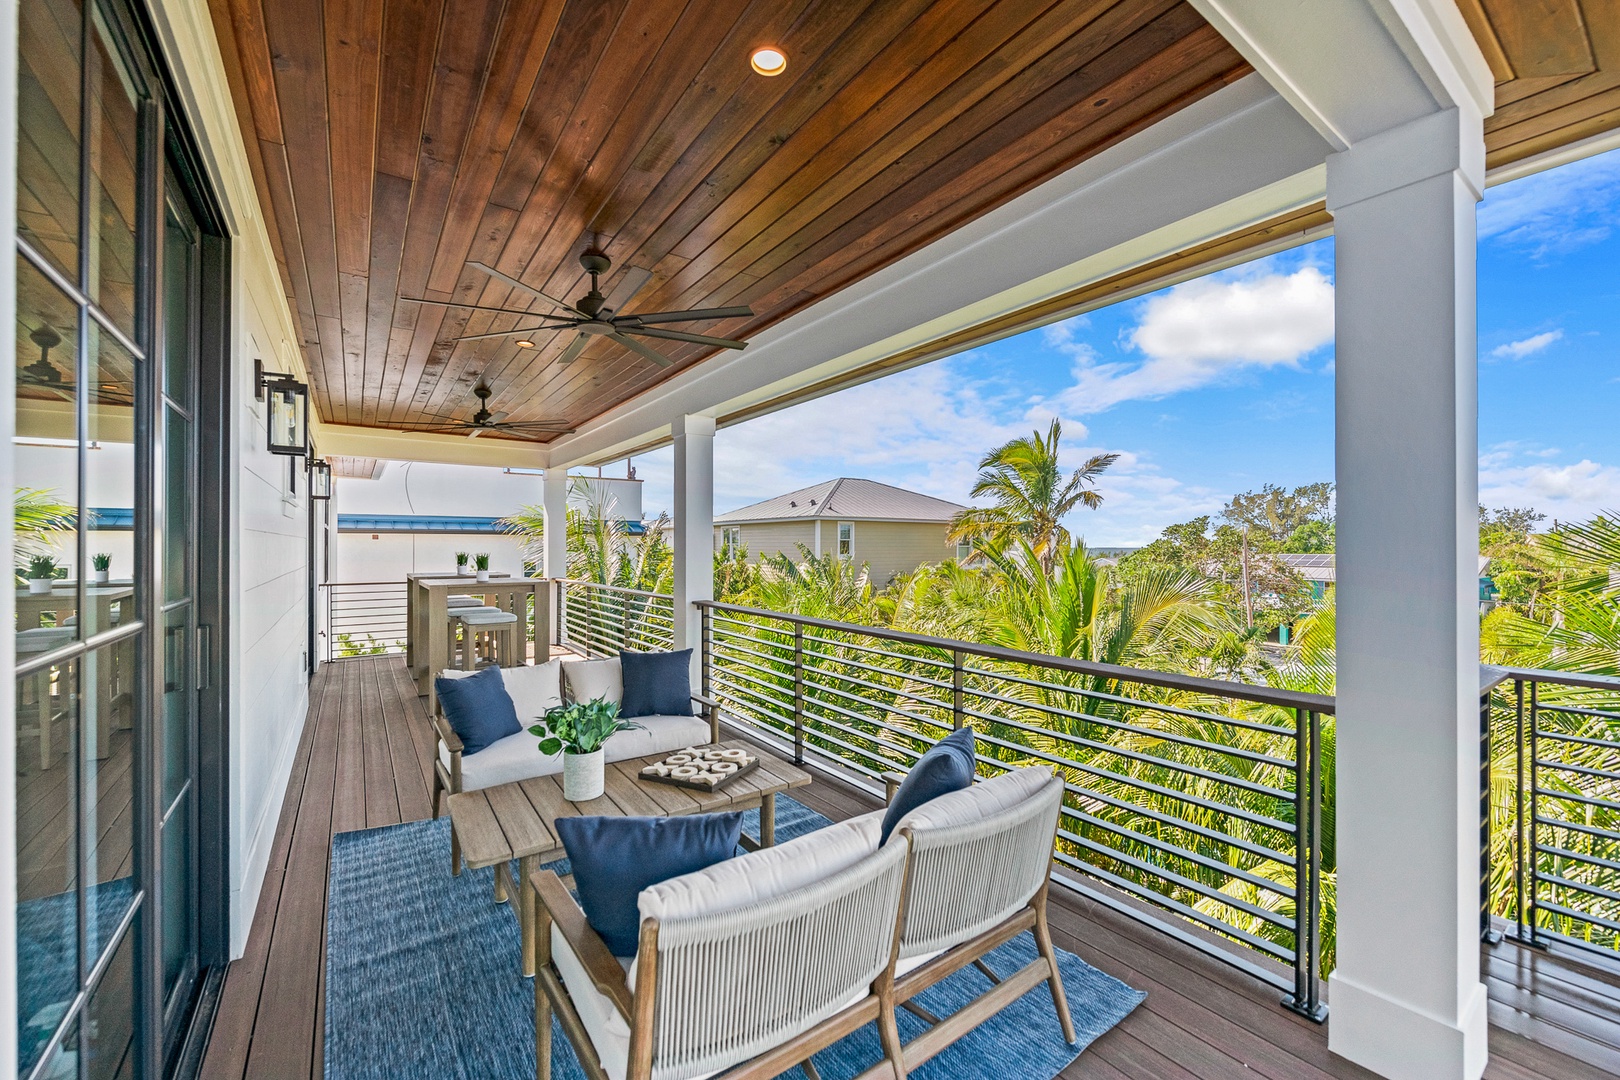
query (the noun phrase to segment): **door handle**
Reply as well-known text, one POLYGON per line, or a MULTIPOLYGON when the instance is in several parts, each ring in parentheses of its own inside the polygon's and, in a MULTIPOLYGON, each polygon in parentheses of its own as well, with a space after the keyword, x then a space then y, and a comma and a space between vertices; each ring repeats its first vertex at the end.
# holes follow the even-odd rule
POLYGON ((208 624, 199 624, 197 630, 197 646, 198 690, 205 690, 212 687, 212 627, 208 624))

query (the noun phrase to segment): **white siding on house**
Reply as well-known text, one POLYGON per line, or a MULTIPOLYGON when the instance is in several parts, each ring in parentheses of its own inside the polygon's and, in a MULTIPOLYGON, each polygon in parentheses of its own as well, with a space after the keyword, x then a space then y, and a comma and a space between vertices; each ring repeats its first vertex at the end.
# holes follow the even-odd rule
MULTIPOLYGON (((853 562, 868 564, 870 579, 877 588, 885 587, 896 575, 907 573, 925 563, 937 563, 955 556, 955 548, 945 542, 947 526, 942 523, 855 521, 853 562)), ((836 553, 838 521, 816 519, 804 521, 746 523, 739 526, 741 542, 754 562, 781 552, 800 559, 799 543, 815 552, 815 527, 821 527, 821 554, 828 555, 836 553)), ((717 548, 721 542, 721 526, 715 532, 717 548)))

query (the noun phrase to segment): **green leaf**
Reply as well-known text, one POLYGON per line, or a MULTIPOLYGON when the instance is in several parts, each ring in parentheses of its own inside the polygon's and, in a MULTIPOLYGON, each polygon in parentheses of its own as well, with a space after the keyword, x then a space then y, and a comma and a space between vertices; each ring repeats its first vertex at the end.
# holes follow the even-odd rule
POLYGON ((539 748, 542 753, 550 756, 555 755, 563 749, 563 744, 558 738, 547 738, 540 741, 539 748))

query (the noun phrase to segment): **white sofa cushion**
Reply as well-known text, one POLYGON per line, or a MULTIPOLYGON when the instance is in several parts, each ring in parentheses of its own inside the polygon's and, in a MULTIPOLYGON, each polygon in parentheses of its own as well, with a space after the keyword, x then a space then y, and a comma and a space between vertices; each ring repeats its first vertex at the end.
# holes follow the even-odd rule
MULTIPOLYGON (((518 719, 525 729, 548 710, 562 704, 561 681, 561 662, 554 660, 543 664, 518 666, 499 669, 504 687, 513 704, 518 719)), ((469 677, 480 672, 446 669, 439 674, 448 679, 459 679, 469 677)))
MULTIPOLYGON (((562 770, 562 754, 544 755, 538 751, 538 739, 527 730, 497 741, 476 754, 462 756, 462 791, 471 791, 534 777, 557 774, 562 770)), ((605 743, 606 760, 611 762, 669 752, 709 742, 708 722, 701 717, 655 716, 637 718, 635 722, 644 725, 644 729, 633 729, 615 734, 605 743)), ((440 743, 439 757, 446 770, 450 768, 448 753, 440 743)), ((528 723, 519 709, 519 720, 528 723)))
POLYGON ((599 660, 569 661, 564 666, 571 699, 576 702, 586 702, 601 699, 615 703, 622 703, 622 675, 620 661, 616 658, 599 660))
POLYGON ((830 825, 779 845, 754 851, 647 887, 638 896, 638 909, 643 919, 654 918, 663 921, 688 918, 738 909, 786 894, 844 870, 876 850, 883 814, 875 812, 830 825))
POLYGON ((1030 798, 1052 781, 1054 774, 1050 767, 1032 766, 1011 771, 994 778, 976 783, 965 789, 948 793, 924 803, 897 824, 896 829, 909 826, 915 829, 945 827, 968 824, 997 814, 1030 798))

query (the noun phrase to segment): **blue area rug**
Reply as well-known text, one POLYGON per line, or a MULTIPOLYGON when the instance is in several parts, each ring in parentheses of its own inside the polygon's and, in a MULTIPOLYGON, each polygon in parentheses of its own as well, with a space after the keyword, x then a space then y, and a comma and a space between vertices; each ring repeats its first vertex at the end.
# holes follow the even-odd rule
MULTIPOLYGON (((509 906, 492 903, 493 870, 449 874, 449 821, 439 820, 340 834, 334 838, 329 891, 324 1074, 332 1080, 530 1080, 533 1076, 533 981, 519 975, 519 926, 509 906)), ((1049 1080, 1147 996, 1060 949, 1059 963, 1079 1039, 1078 1046, 1064 1042, 1046 985, 1037 986, 1010 1007, 910 1075, 922 1080, 1049 1080)), ((876 1029, 870 1025, 814 1056, 822 1080, 848 1080, 881 1059, 876 1029)), ((969 967, 921 995, 917 1003, 937 1015, 947 1015, 990 987, 984 975, 969 967)), ((777 798, 778 842, 824 827, 829 821, 790 798, 777 798)), ((989 967, 1003 974, 1012 973, 1035 956, 1033 938, 1026 933, 990 955, 989 967)), ((558 1080, 583 1080, 584 1075, 564 1034, 554 1020, 553 1075, 558 1080)), ((897 1016, 904 1040, 924 1031, 923 1022, 903 1011, 897 1016)), ((758 818, 751 814, 744 831, 753 832, 758 818)), ((783 1075, 804 1080, 797 1067, 783 1075)), ((549 864, 566 873, 566 861, 549 864)))
MULTIPOLYGON (((20 1061, 31 1063, 55 1031, 79 987, 76 893, 67 892, 21 901, 16 906, 18 962, 18 1028, 20 1061)), ((86 890, 94 944, 104 945, 110 940, 134 899, 132 878, 117 878, 86 890)))

